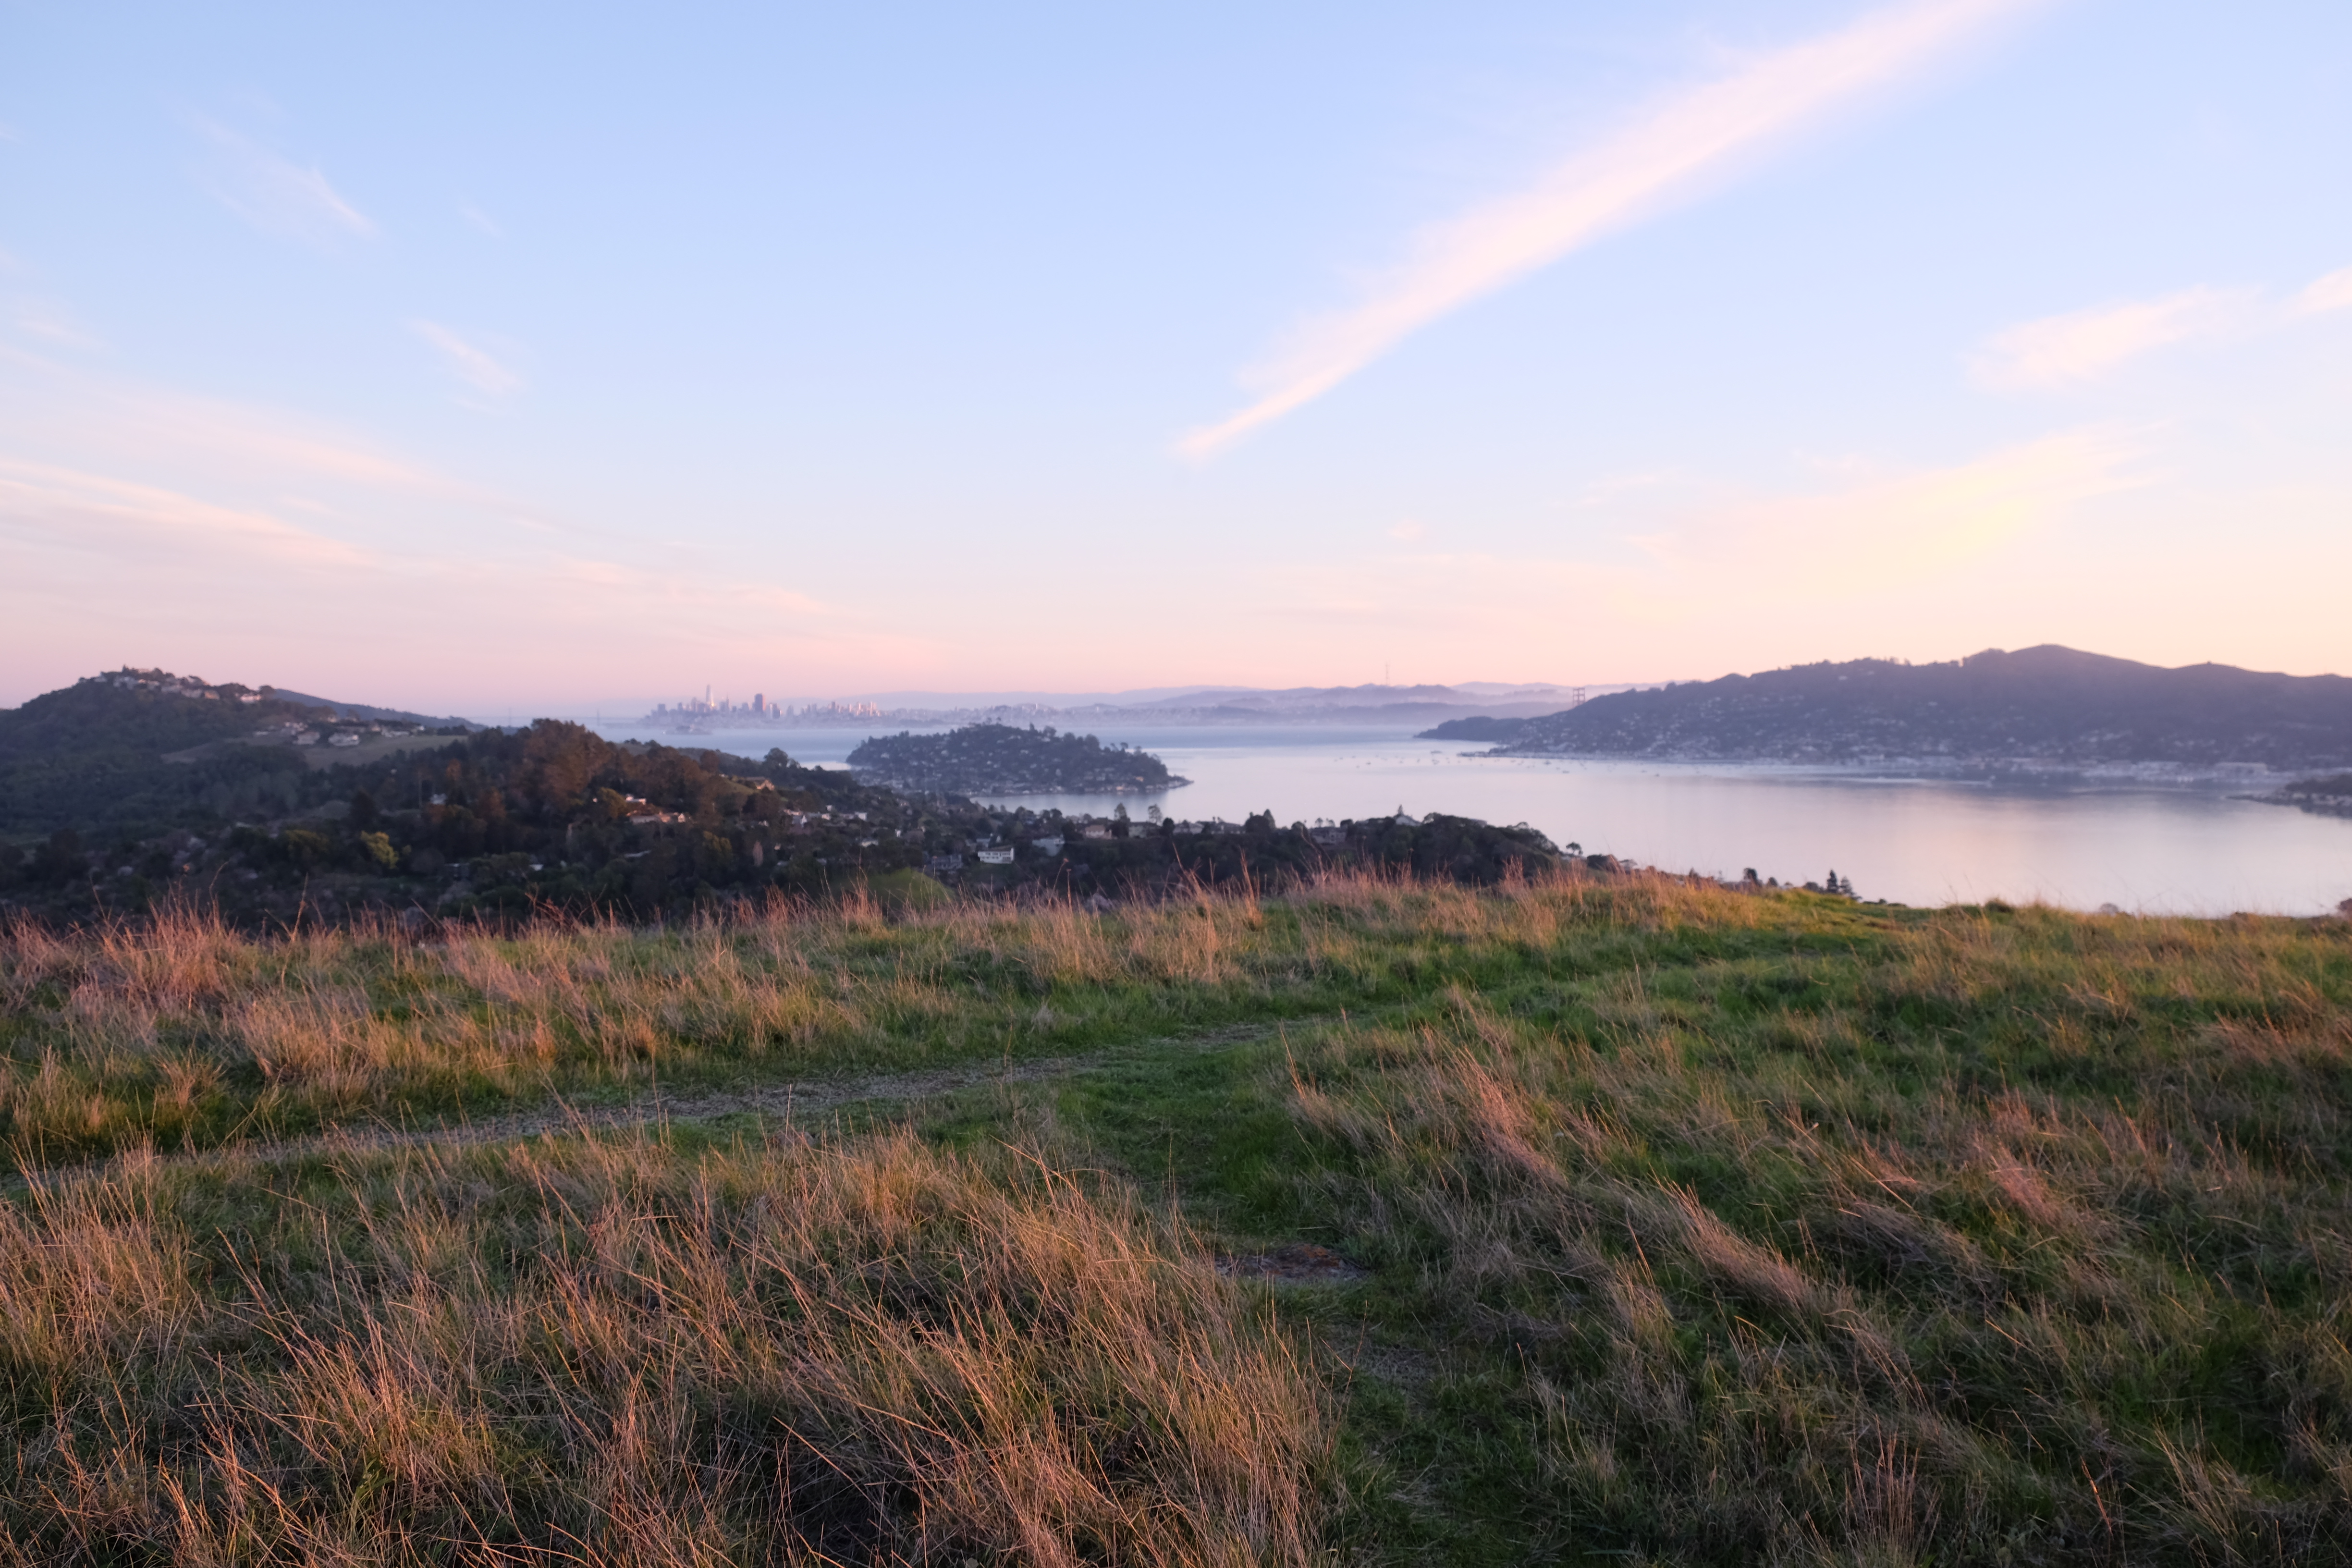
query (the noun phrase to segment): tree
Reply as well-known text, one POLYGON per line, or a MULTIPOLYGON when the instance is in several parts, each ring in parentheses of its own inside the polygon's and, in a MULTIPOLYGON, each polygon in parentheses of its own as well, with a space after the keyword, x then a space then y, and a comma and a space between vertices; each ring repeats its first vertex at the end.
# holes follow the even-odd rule
POLYGON ((331 860, 334 850, 333 842, 320 833, 304 828, 287 828, 280 834, 278 841, 280 853, 296 867, 307 872, 331 860))
POLYGON ((58 828, 53 832, 47 844, 37 858, 38 874, 44 880, 62 886, 87 872, 79 835, 71 828, 58 828))

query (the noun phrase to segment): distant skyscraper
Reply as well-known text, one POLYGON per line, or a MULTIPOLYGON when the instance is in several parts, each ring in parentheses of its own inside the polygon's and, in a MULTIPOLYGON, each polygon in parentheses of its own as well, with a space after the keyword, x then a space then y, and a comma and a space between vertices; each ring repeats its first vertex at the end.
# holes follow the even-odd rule
POLYGON ((763 693, 755 693, 751 704, 751 711, 756 715, 764 715, 766 711, 763 693))

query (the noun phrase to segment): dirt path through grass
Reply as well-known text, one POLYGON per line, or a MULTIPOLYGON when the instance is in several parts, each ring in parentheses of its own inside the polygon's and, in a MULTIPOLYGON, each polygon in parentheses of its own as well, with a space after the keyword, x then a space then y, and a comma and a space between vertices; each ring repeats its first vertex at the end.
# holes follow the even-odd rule
MULTIPOLYGON (((1065 1056, 976 1061, 894 1072, 834 1074, 725 1089, 700 1087, 674 1091, 656 1088, 621 1100, 571 1104, 558 1098, 527 1110, 443 1121, 396 1123, 379 1118, 354 1120, 315 1132, 230 1142, 194 1150, 156 1152, 152 1158, 194 1164, 215 1157, 266 1161, 297 1158, 331 1150, 375 1150, 397 1147, 482 1145, 544 1135, 674 1121, 707 1121, 731 1115, 819 1119, 855 1104, 915 1102, 991 1084, 1026 1084, 1062 1078, 1150 1054, 1171 1051, 1203 1053, 1293 1030, 1311 1030, 1334 1020, 1313 1016, 1131 1041, 1065 1056)), ((126 1158, 146 1161, 148 1154, 27 1164, 16 1150, 15 1169, 0 1179, 0 1193, 19 1193, 37 1177, 104 1177, 126 1158)))

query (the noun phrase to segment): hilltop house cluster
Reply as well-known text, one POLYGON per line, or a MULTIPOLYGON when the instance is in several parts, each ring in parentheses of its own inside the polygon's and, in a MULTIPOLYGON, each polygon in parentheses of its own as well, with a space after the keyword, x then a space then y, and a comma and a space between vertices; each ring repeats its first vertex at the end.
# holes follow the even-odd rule
POLYGON ((323 743, 331 747, 352 748, 373 737, 401 738, 424 734, 425 731, 420 726, 394 722, 362 721, 309 723, 298 721, 288 721, 253 731, 253 741, 265 743, 282 743, 300 747, 323 743))
POLYGON ((273 691, 268 686, 255 690, 235 683, 215 686, 198 678, 175 676, 160 668, 142 671, 126 667, 118 671, 83 678, 78 684, 100 684, 124 689, 148 690, 191 699, 257 703, 273 691))
MULTIPOLYGON (((319 717, 309 721, 289 720, 254 731, 251 737, 255 742, 352 748, 373 737, 405 737, 426 733, 424 726, 394 721, 337 721, 331 709, 312 709, 319 717)), ((175 675, 161 669, 137 670, 127 666, 117 671, 84 678, 77 684, 109 686, 119 689, 149 691, 191 700, 257 704, 278 695, 274 687, 248 688, 237 683, 213 684, 195 677, 175 675)))

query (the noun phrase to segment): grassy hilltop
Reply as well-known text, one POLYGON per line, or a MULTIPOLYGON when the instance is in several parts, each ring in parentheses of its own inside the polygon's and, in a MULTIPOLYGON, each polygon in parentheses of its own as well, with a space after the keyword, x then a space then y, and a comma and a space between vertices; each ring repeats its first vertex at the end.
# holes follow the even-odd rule
POLYGON ((192 919, 73 936, 19 924, 0 945, 0 1124, 18 1170, 0 1214, 0 1561, 717 1563, 2290 1563, 2352 1552, 2352 921, 2137 920, 1991 907, 1916 911, 1570 868, 1482 889, 1352 872, 1117 910, 961 901, 891 918, 862 897, 666 930, 546 923, 512 932, 341 929, 260 942, 192 919))

